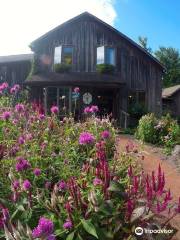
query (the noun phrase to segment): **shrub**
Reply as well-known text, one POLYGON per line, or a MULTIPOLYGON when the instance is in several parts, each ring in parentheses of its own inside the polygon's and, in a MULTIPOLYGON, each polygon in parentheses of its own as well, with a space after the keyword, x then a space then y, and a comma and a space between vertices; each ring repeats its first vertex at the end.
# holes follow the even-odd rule
POLYGON ((159 142, 159 137, 161 136, 157 136, 157 131, 155 127, 157 123, 157 119, 154 114, 151 113, 144 116, 139 120, 139 125, 138 125, 136 133, 135 132, 136 137, 144 142, 154 143, 154 144, 159 142))
POLYGON ((96 67, 97 72, 103 74, 113 74, 115 71, 115 67, 113 65, 109 64, 97 64, 96 67))
POLYGON ((167 154, 171 153, 172 149, 175 145, 180 143, 180 127, 177 122, 176 120, 172 119, 170 115, 168 114, 159 119, 154 116, 154 114, 147 114, 140 119, 139 124, 137 128, 136 134, 135 134, 137 138, 145 142, 147 142, 155 144, 163 145, 167 154))
POLYGON ((57 73, 66 73, 70 71, 71 69, 71 65, 69 64, 57 63, 59 64, 54 64, 54 71, 57 73))

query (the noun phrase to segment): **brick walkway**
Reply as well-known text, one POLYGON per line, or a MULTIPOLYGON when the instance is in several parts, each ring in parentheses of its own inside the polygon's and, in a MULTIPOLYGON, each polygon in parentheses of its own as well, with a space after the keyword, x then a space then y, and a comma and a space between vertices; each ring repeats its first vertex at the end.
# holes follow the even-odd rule
MULTIPOLYGON (((119 144, 120 151, 124 151, 128 141, 131 141, 136 147, 138 151, 137 155, 142 155, 145 157, 143 161, 141 158, 138 158, 140 163, 146 173, 150 173, 154 170, 155 171, 157 171, 159 164, 160 164, 165 174, 166 184, 166 188, 170 188, 174 201, 178 201, 180 194, 180 173, 178 173, 174 165, 165 160, 162 160, 163 158, 161 153, 157 151, 154 147, 147 145, 142 145, 139 141, 135 140, 132 136, 124 135, 120 135, 119 144)), ((178 229, 176 236, 174 236, 172 240, 180 240, 180 218, 179 216, 175 218, 174 218, 172 222, 171 223, 174 227, 178 229)))

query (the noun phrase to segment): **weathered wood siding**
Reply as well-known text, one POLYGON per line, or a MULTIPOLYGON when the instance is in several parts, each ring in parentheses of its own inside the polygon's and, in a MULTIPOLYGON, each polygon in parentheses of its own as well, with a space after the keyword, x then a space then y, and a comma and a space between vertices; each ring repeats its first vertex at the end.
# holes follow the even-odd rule
MULTIPOLYGON (((98 46, 111 46, 116 48, 116 66, 120 81, 126 83, 126 89, 143 90, 146 92, 146 98, 148 110, 153 112, 160 113, 161 111, 161 87, 162 69, 159 64, 152 60, 147 54, 143 52, 111 29, 96 21, 87 17, 66 25, 58 30, 52 32, 33 46, 33 51, 35 51, 37 59, 41 62, 39 69, 40 72, 48 71, 52 71, 52 66, 54 55, 54 47, 61 45, 70 45, 74 47, 73 54, 73 66, 72 71, 81 72, 96 72, 96 50, 98 46), (45 64, 40 60, 45 57, 50 60, 51 64, 45 64)), ((128 91, 127 91, 125 100, 123 99, 122 108, 127 109, 127 103, 128 91)), ((123 98, 124 94, 122 94, 123 98)))
POLYGON ((29 61, 15 62, 1 63, 0 66, 0 82, 9 82, 7 83, 11 86, 15 84, 19 84, 22 85, 27 77, 30 71, 31 67, 31 63, 32 62, 29 61))

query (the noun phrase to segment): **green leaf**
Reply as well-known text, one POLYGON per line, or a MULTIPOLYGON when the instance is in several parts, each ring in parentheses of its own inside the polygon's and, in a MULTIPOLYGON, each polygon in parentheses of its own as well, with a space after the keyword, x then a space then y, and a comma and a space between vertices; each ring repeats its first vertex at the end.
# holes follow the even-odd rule
POLYGON ((98 238, 95 227, 94 226, 90 221, 90 220, 81 219, 82 224, 84 228, 86 231, 87 232, 98 239, 98 238))
POLYGON ((119 183, 112 181, 111 180, 110 185, 108 189, 108 191, 115 192, 120 192, 121 191, 121 187, 119 183))
POLYGON ((72 232, 67 236, 66 240, 73 240, 74 236, 74 233, 76 232, 72 232))

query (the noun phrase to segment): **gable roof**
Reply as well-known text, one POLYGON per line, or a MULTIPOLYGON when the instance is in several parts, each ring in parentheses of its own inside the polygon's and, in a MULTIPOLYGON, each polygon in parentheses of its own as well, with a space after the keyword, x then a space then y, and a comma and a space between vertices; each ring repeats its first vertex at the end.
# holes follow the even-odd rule
POLYGON ((162 98, 166 98, 170 97, 177 92, 180 91, 180 85, 177 85, 163 89, 162 94, 162 98))
POLYGON ((22 61, 31 61, 33 58, 33 54, 20 54, 18 55, 12 55, 4 56, 0 56, 0 64, 3 63, 17 62, 22 61))
POLYGON ((68 24, 69 24, 84 17, 88 17, 87 16, 98 22, 102 24, 113 31, 114 32, 120 36, 125 39, 131 44, 135 47, 139 49, 139 50, 147 55, 154 61, 163 69, 164 69, 164 66, 152 55, 143 48, 138 44, 134 41, 119 31, 110 25, 93 15, 88 12, 85 12, 65 22, 51 30, 35 40, 31 43, 31 46, 35 45, 35 44, 44 39, 50 34, 60 29, 68 24))

